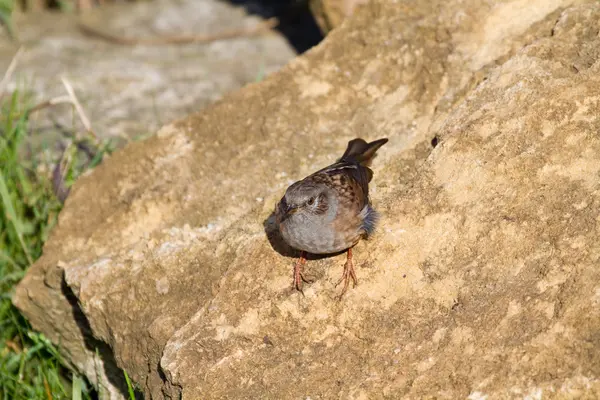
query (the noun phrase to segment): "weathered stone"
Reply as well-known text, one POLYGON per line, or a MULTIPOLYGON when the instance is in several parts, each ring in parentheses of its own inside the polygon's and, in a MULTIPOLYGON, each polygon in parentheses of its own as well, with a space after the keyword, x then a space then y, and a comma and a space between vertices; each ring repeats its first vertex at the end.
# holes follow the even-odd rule
POLYGON ((461 398, 554 397, 599 396, 600 259, 600 141, 597 136, 600 120, 599 6, 596 2, 522 1, 483 3, 473 1, 371 2, 326 38, 325 42, 259 84, 248 86, 200 113, 163 128, 154 138, 128 146, 76 184, 43 255, 19 287, 14 301, 34 323, 55 338, 67 335, 71 321, 58 328, 51 321, 65 307, 58 287, 62 270, 67 290, 72 290, 95 338, 113 350, 115 359, 153 399, 182 394, 183 398, 461 398), (288 183, 339 157, 348 139, 390 137, 374 164, 372 200, 383 216, 377 236, 356 246, 355 257, 360 284, 337 303, 333 284, 340 275, 343 255, 309 262, 307 269, 317 280, 305 288, 305 297, 291 290, 291 261, 271 248, 277 241, 269 214, 288 183), (56 301, 54 310, 44 308, 43 295, 56 301))
POLYGON ((352 15, 356 8, 362 4, 366 4, 368 0, 310 0, 309 2, 310 8, 322 32, 327 33, 334 28, 338 26, 347 18, 352 15))

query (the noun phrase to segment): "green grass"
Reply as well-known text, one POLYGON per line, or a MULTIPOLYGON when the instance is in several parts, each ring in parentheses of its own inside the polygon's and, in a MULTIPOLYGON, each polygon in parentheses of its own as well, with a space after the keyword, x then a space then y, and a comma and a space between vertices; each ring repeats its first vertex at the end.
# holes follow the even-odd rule
POLYGON ((9 37, 14 38, 14 31, 12 21, 12 13, 15 6, 15 0, 0 0, 0 25, 3 25, 5 28, 9 37))
POLYGON ((41 334, 33 330, 28 322, 11 303, 14 288, 24 275, 28 267, 41 255, 42 248, 63 204, 55 194, 57 185, 52 178, 55 164, 59 163, 62 167, 59 181, 68 189, 81 173, 101 162, 102 156, 111 150, 111 143, 97 144, 89 139, 64 138, 65 151, 55 151, 56 143, 36 145, 36 133, 29 132, 28 119, 30 103, 22 91, 5 96, 0 108, 0 400, 17 399, 89 399, 95 396, 85 379, 66 367, 57 348, 41 334))
POLYGON ((126 371, 123 371, 126 382, 127 385, 129 398, 132 400, 136 398, 134 392, 135 390, 129 377, 126 371))

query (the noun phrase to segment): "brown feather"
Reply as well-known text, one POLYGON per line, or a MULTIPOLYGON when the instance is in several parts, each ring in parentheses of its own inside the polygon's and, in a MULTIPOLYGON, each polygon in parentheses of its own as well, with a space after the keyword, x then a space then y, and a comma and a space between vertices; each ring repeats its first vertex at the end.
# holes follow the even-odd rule
POLYGON ((339 160, 335 163, 313 174, 313 175, 342 176, 351 183, 344 185, 356 186, 357 183, 360 188, 352 188, 359 198, 364 199, 360 203, 361 208, 368 203, 368 183, 372 180, 373 174, 372 170, 367 166, 374 157, 377 150, 387 142, 387 138, 380 139, 369 143, 360 138, 349 141, 347 149, 339 160))
POLYGON ((345 161, 357 163, 363 166, 367 166, 375 156, 377 150, 386 143, 388 142, 388 138, 384 138, 368 143, 364 140, 360 138, 350 140, 346 150, 340 159, 340 161, 345 161))

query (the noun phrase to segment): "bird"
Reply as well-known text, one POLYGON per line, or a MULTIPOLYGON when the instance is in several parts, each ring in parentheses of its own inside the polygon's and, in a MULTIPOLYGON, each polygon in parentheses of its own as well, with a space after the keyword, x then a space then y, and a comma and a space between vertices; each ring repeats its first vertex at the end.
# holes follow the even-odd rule
POLYGON ((293 288, 302 293, 303 282, 312 283, 304 277, 303 271, 307 253, 316 254, 334 254, 346 251, 347 257, 342 276, 335 286, 344 283, 339 299, 345 294, 352 279, 354 288, 358 283, 352 259, 352 248, 362 239, 368 239, 374 232, 380 216, 370 203, 368 186, 374 175, 369 166, 378 149, 389 141, 386 137, 368 143, 360 137, 349 141, 346 149, 341 158, 332 164, 290 185, 281 199, 275 206, 275 217, 276 225, 284 241, 293 248, 300 251, 300 256, 294 266, 293 279, 293 288))

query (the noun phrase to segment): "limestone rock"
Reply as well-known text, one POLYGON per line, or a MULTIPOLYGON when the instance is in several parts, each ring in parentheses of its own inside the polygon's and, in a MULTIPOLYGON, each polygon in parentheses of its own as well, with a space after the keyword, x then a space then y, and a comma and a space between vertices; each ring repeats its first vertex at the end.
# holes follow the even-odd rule
POLYGON ((545 1, 370 2, 318 46, 259 84, 250 85, 197 114, 162 128, 155 137, 129 146, 76 183, 42 256, 18 288, 14 301, 37 326, 72 353, 83 346, 80 330, 68 313, 80 311, 95 342, 112 351, 117 366, 125 368, 150 399, 181 395, 184 399, 249 398, 479 398, 600 396, 600 352, 597 337, 600 326, 600 212, 600 141, 597 135, 600 115, 599 6, 598 2, 545 1), (356 246, 355 257, 360 284, 337 303, 333 285, 341 273, 344 255, 311 261, 306 270, 317 279, 305 288, 305 297, 290 290, 292 259, 272 249, 277 240, 270 216, 275 203, 289 183, 339 157, 348 139, 390 137, 374 164, 372 202, 383 215, 377 236, 356 246))
POLYGON ((368 0, 310 0, 309 5, 317 23, 323 33, 326 33, 338 26, 347 18, 352 15, 356 8, 362 4, 366 4, 368 0))

